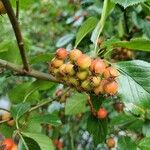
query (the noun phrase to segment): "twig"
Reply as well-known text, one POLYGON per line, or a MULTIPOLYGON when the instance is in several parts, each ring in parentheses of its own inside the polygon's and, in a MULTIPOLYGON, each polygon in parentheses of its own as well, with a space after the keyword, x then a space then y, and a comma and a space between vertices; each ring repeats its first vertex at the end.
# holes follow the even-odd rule
POLYGON ((6 10, 11 23, 17 40, 17 42, 19 49, 23 64, 24 69, 27 71, 29 71, 29 67, 26 54, 24 46, 24 44, 22 36, 20 29, 19 24, 16 17, 11 5, 12 4, 8 1, 10 0, 1 0, 3 3, 6 10))
POLYGON ((89 97, 88 96, 87 100, 89 107, 90 105, 90 110, 92 114, 96 117, 97 115, 97 113, 91 101, 91 98, 89 97))
POLYGON ((13 71, 18 73, 19 75, 24 76, 28 76, 33 77, 38 79, 47 80, 59 83, 62 83, 59 81, 54 77, 53 76, 46 73, 41 72, 36 70, 31 69, 30 72, 27 72, 22 69, 22 66, 18 65, 16 65, 7 61, 0 59, 0 67, 2 67, 13 71))
POLYGON ((4 108, 1 108, 0 106, 0 110, 8 112, 10 112, 10 111, 4 108))
POLYGON ((42 103, 31 108, 28 112, 34 111, 35 110, 50 103, 51 102, 56 100, 60 97, 66 94, 70 89, 70 87, 67 87, 69 88, 65 88, 67 89, 59 96, 52 98, 51 98, 48 100, 42 103))
POLYGON ((19 18, 19 0, 16 0, 16 17, 18 21, 19 18))

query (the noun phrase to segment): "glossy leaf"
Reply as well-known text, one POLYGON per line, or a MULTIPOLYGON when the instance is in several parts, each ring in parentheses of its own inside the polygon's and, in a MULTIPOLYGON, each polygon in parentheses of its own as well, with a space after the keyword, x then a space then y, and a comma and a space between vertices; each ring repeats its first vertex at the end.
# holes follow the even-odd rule
POLYGON ((76 93, 78 92, 74 93, 71 97, 68 98, 66 103, 65 110, 65 114, 68 115, 79 114, 77 113, 85 112, 86 110, 86 105, 87 95, 84 93, 80 94, 82 93, 76 93))
POLYGON ((78 31, 76 36, 75 47, 77 47, 77 46, 86 35, 95 28, 97 21, 97 19, 93 17, 91 17, 87 19, 79 29, 79 31, 78 31))
POLYGON ((120 73, 118 80, 119 88, 119 94, 122 98, 123 101, 128 103, 132 103, 137 106, 138 106, 143 109, 149 109, 150 107, 150 101, 149 103, 150 95, 150 64, 147 62, 142 61, 138 60, 133 60, 135 61, 120 62, 116 64, 116 67, 119 69, 120 73))
POLYGON ((114 3, 119 4, 125 8, 129 6, 130 6, 141 3, 147 1, 145 0, 112 0, 114 3))
POLYGON ((137 150, 137 148, 136 144, 130 137, 126 136, 123 136, 119 137, 117 146, 117 150, 129 150, 129 148, 132 150, 137 150))
POLYGON ((91 115, 90 115, 87 122, 87 129, 88 131, 92 136, 94 140, 95 144, 103 143, 105 140, 107 133, 107 129, 108 131, 107 126, 107 120, 102 120, 98 119, 95 117, 91 115))
POLYGON ((36 142, 39 146, 41 150, 54 150, 54 147, 52 143, 51 139, 50 139, 46 136, 42 134, 34 133, 23 132, 22 135, 24 135, 26 137, 33 139, 35 142, 36 140, 36 142))

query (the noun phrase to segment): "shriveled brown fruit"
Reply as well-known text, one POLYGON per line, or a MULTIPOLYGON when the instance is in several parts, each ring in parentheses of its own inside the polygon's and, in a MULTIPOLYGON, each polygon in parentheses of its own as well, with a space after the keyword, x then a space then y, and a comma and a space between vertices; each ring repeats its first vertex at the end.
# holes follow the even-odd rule
POLYGON ((122 102, 115 102, 113 105, 115 110, 120 113, 123 112, 124 108, 124 103, 122 102))
POLYGON ((117 93, 118 89, 118 85, 116 81, 113 81, 106 83, 103 88, 104 88, 104 92, 107 94, 111 95, 115 95, 117 93))
POLYGON ((81 51, 77 49, 74 49, 70 51, 69 56, 70 60, 74 62, 82 55, 82 52, 81 51))
POLYGON ((0 1, 0 16, 2 14, 6 14, 6 10, 1 0, 0 1))

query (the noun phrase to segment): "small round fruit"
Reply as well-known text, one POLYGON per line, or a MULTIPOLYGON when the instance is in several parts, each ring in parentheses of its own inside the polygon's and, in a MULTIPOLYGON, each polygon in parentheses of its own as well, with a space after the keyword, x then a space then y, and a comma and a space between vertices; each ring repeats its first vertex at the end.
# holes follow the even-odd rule
POLYGON ((65 68, 65 72, 71 76, 75 74, 74 65, 70 63, 67 63, 65 68))
POLYGON ((7 124, 12 127, 13 126, 15 125, 15 120, 11 119, 13 120, 8 121, 7 124))
POLYGON ((6 147, 5 148, 5 150, 11 150, 14 144, 14 142, 11 138, 7 138, 2 142, 2 146, 6 147))
POLYGON ((81 86, 84 90, 89 91, 91 90, 91 86, 89 81, 88 80, 84 80, 81 84, 81 86))
POLYGON ((111 95, 113 95, 117 93, 118 89, 118 85, 116 81, 112 81, 107 83, 106 83, 103 88, 104 88, 105 93, 111 95))
POLYGON ((7 13, 6 12, 6 10, 1 0, 0 1, 0 15, 3 14, 7 13))
POLYGON ((64 61, 63 63, 63 60, 55 58, 51 61, 51 62, 52 67, 59 68, 62 64, 63 66, 64 61))
POLYGON ((91 79, 92 85, 95 87, 99 86, 101 81, 100 77, 96 76, 93 76, 91 79))
POLYGON ((91 63, 91 58, 88 56, 83 54, 84 55, 80 55, 82 56, 78 57, 77 61, 77 65, 82 69, 86 69, 90 67, 91 63))
POLYGON ((74 62, 75 61, 82 55, 82 52, 81 51, 77 49, 74 49, 70 51, 69 56, 70 60, 74 62))
POLYGON ((111 137, 107 139, 106 143, 108 147, 108 148, 112 148, 115 147, 115 140, 111 137))
POLYGON ((79 83, 77 79, 73 77, 70 77, 69 79, 69 83, 76 87, 80 84, 79 83))
POLYGON ((64 76, 66 72, 66 64, 62 64, 59 68, 59 73, 64 76))
POLYGON ((59 59, 63 59, 67 58, 68 53, 66 49, 64 48, 61 48, 57 49, 56 53, 56 57, 59 59))
POLYGON ((109 67, 105 69, 104 74, 104 78, 117 77, 118 75, 118 71, 116 69, 112 67, 109 67))
POLYGON ((103 60, 99 59, 98 59, 94 62, 93 67, 93 72, 98 74, 102 74, 104 71, 106 67, 106 66, 103 60))
POLYGON ((62 150, 63 146, 63 142, 59 140, 58 145, 57 143, 57 148, 58 150, 62 150))
POLYGON ((11 150, 18 150, 18 145, 16 144, 14 144, 11 150))
POLYGON ((62 95, 63 91, 62 89, 58 89, 55 94, 58 98, 59 97, 62 95))
POLYGON ((85 71, 81 71, 77 72, 76 76, 81 80, 85 80, 86 79, 88 75, 88 71, 86 69, 85 71))
POLYGON ((104 108, 100 108, 97 113, 98 118, 101 119, 105 119, 106 118, 108 113, 106 109, 104 108))
POLYGON ((124 104, 121 102, 117 102, 115 103, 114 104, 114 109, 118 112, 120 113, 123 112, 124 108, 124 104))
POLYGON ((7 112, 2 115, 2 120, 10 120, 11 116, 11 114, 7 112))

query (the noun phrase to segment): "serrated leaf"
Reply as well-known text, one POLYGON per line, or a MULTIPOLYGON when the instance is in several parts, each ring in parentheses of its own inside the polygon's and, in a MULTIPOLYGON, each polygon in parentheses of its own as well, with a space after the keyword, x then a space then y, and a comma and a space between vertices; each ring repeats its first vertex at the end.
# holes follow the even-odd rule
POLYGON ((97 118, 92 115, 90 115, 87 122, 87 129, 88 131, 92 136, 94 140, 95 144, 103 143, 105 141, 108 130, 107 132, 107 120, 101 120, 97 118))
POLYGON ((13 105, 11 108, 11 113, 14 119, 17 120, 18 119, 27 112, 30 108, 30 104, 28 103, 19 103, 21 104, 13 105))
POLYGON ((86 110, 86 105, 87 95, 84 93, 82 93, 82 94, 77 92, 75 93, 70 97, 68 98, 66 103, 65 110, 65 114, 68 115, 79 114, 77 113, 85 112, 86 110))
POLYGON ((31 58, 30 59, 30 64, 34 64, 46 62, 50 61, 54 56, 54 53, 47 53, 45 54, 41 54, 34 56, 31 58))
POLYGON ((61 47, 67 44, 74 38, 74 34, 67 34, 65 35, 58 40, 56 44, 56 47, 61 47))
POLYGON ((147 137, 143 139, 139 142, 138 147, 140 147, 141 150, 149 150, 150 148, 150 143, 149 145, 150 141, 150 137, 147 137))
POLYGON ((142 61, 138 60, 133 60, 135 61, 120 62, 116 64, 116 67, 119 69, 120 73, 118 80, 119 88, 119 94, 122 98, 123 101, 128 103, 132 103, 138 106, 143 109, 149 109, 150 107, 150 101, 149 103, 150 95, 150 64, 147 62, 142 61))
POLYGON ((39 146, 41 150, 54 150, 54 147, 52 142, 51 139, 46 136, 42 134, 34 133, 22 132, 22 135, 29 138, 33 139, 35 142, 36 140, 36 142, 39 146))
POLYGON ((126 136, 123 136, 119 137, 117 146, 117 150, 129 150, 129 148, 132 150, 137 150, 137 148, 136 144, 130 137, 126 136))
POLYGON ((91 31, 95 28, 97 21, 98 20, 94 17, 91 17, 87 19, 82 25, 79 29, 76 35, 75 47, 79 46, 78 45, 85 36, 91 31))
POLYGON ((34 116, 30 118, 30 121, 36 122, 42 124, 40 123, 50 124, 56 126, 61 125, 61 121, 57 115, 51 114, 48 114, 44 115, 38 116, 40 115, 36 116, 34 116))
POLYGON ((133 5, 145 2, 147 0, 112 0, 114 3, 119 4, 125 8, 133 5))

